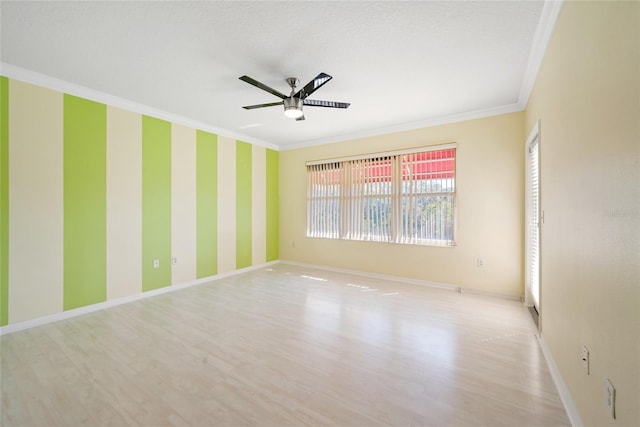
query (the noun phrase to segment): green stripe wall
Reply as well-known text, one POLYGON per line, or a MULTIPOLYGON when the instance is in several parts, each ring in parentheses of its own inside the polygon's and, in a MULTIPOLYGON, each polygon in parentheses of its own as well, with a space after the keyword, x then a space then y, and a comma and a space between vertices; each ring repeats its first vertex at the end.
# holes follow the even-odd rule
POLYGON ((6 326, 73 309, 177 284, 181 281, 205 278, 278 259, 278 152, 133 112, 0 76, 0 313, 0 326, 6 326), (30 254, 45 258, 34 275, 30 254), (17 215, 30 206, 38 207, 34 215, 17 215), (20 172, 9 183, 10 171, 20 172), (159 268, 152 267, 154 259, 159 259, 159 268), (181 272, 179 281, 174 277, 177 270, 181 272), (41 277, 52 278, 45 285, 41 277), (53 147, 43 155, 42 149, 53 147))
POLYGON ((65 310, 105 301, 106 297, 106 105, 68 95, 64 95, 64 140, 64 306, 65 310))
POLYGON ((266 239, 267 248, 266 259, 267 262, 279 259, 279 154, 277 151, 268 149, 266 153, 266 239))
POLYGON ((196 238, 197 260, 196 274, 197 278, 207 277, 217 274, 217 248, 218 244, 217 233, 217 201, 218 197, 217 190, 217 171, 218 157, 217 136, 203 131, 197 131, 196 136, 196 208, 197 234, 196 238))
POLYGON ((142 286, 143 292, 171 285, 171 123, 143 115, 142 120, 142 286), (159 261, 159 266, 154 268, 154 260, 159 261))
POLYGON ((9 95, 8 90, 8 79, 5 77, 0 77, 0 299, 0 326, 8 325, 8 253, 9 209, 8 205, 9 201, 8 172, 9 161, 8 156, 9 135, 8 122, 8 115, 9 111, 8 100, 9 95))
POLYGON ((250 144, 241 141, 237 141, 236 146, 236 268, 244 268, 252 265, 252 159, 252 148, 250 144))

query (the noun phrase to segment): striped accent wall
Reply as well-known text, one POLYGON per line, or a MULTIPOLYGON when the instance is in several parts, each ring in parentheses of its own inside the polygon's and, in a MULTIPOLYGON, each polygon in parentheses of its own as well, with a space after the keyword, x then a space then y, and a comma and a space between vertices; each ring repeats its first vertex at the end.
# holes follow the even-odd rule
POLYGON ((9 201, 8 324, 15 323, 57 313, 63 311, 64 282, 63 277, 64 257, 64 183, 63 104, 63 94, 50 90, 9 79, 9 166, 9 201))
POLYGON ((172 124, 171 147, 172 156, 171 161, 171 250, 172 276, 171 283, 176 284, 191 281, 196 279, 197 250, 196 245, 197 227, 196 206, 196 130, 184 126, 172 124))
POLYGON ((236 247, 236 268, 244 268, 250 266, 252 261, 252 164, 252 148, 250 144, 238 141, 236 144, 236 247))
POLYGON ((205 278, 278 259, 278 152, 225 137, 11 79, 0 77, 0 322, 1 327, 139 293, 205 278))
POLYGON ((133 295, 142 291, 142 263, 142 211, 142 122, 139 114, 107 106, 107 300, 133 295))
POLYGON ((143 292, 171 285, 172 276, 171 271, 171 180, 171 123, 143 115, 142 120, 142 286, 143 292))
POLYGON ((63 275, 64 284, 63 305, 66 310, 106 301, 106 118, 106 105, 64 94, 63 101, 63 225, 64 230, 63 275))
POLYGON ((218 222, 217 224, 219 248, 224 250, 217 251, 217 257, 218 273, 224 273, 237 269, 236 264, 236 220, 236 141, 225 137, 218 137, 218 146, 217 181, 220 185, 218 187, 218 222))
POLYGON ((8 130, 8 90, 9 82, 6 77, 0 77, 0 326, 8 325, 8 216, 8 141, 9 137, 8 130))
POLYGON ((268 149, 266 153, 266 238, 266 260, 267 262, 279 259, 279 156, 277 151, 268 149))
POLYGON ((265 210, 267 205, 266 192, 266 155, 267 149, 255 145, 251 147, 252 152, 251 189, 251 226, 252 230, 263 230, 266 232, 251 232, 252 239, 251 244, 253 263, 265 263, 267 250, 266 231, 267 217, 266 219, 265 210))
POLYGON ((196 148, 196 193, 197 201, 196 222, 198 231, 196 244, 197 248, 196 271, 197 279, 217 274, 218 270, 218 218, 218 174, 218 144, 216 135, 202 131, 197 131, 196 148))

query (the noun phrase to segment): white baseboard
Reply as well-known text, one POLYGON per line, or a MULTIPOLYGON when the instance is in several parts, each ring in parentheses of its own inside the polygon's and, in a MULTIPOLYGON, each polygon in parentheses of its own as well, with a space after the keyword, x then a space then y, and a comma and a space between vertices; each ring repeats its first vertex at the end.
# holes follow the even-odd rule
POLYGON ((564 382, 550 350, 547 345, 542 334, 536 335, 536 336, 545 359, 561 399, 571 423, 575 427, 581 427, 584 425, 581 419, 577 408, 573 402, 571 395, 565 383, 564 382))
POLYGON ((197 285, 252 271, 276 264, 280 261, 276 260, 262 264, 222 273, 195 280, 169 286, 149 291, 143 292, 74 309, 58 313, 0 327, 0 336, 70 318, 136 301, 167 293, 173 292, 197 285))
POLYGON ((466 293, 518 301, 522 301, 522 297, 520 296, 497 292, 481 290, 477 289, 464 287, 445 283, 422 280, 390 275, 380 274, 357 270, 345 269, 336 267, 296 262, 297 261, 280 260, 279 263, 303 267, 336 272, 392 281, 406 283, 415 285, 454 291, 460 293, 466 293))

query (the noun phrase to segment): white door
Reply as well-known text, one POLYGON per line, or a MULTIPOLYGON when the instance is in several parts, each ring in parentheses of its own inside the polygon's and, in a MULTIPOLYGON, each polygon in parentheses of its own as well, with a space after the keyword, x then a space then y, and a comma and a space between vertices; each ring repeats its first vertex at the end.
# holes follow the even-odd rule
POLYGON ((539 154, 540 143, 539 132, 539 126, 537 123, 526 144, 527 161, 526 222, 527 231, 526 248, 526 283, 527 287, 526 294, 526 302, 534 306, 539 314, 540 308, 540 223, 541 219, 540 208, 539 154))

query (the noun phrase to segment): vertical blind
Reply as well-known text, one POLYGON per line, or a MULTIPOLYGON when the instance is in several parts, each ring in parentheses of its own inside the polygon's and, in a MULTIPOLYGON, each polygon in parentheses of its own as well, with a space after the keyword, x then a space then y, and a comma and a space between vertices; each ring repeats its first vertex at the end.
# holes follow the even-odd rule
POLYGON ((534 305, 539 307, 539 240, 540 228, 539 223, 540 219, 539 204, 539 145, 537 139, 531 145, 528 150, 529 182, 529 195, 528 230, 529 242, 528 255, 528 272, 529 286, 534 305))
POLYGON ((454 245, 455 193, 455 145, 450 144, 445 147, 432 147, 325 161, 307 163, 308 190, 307 223, 307 235, 313 237, 449 246, 454 245))

